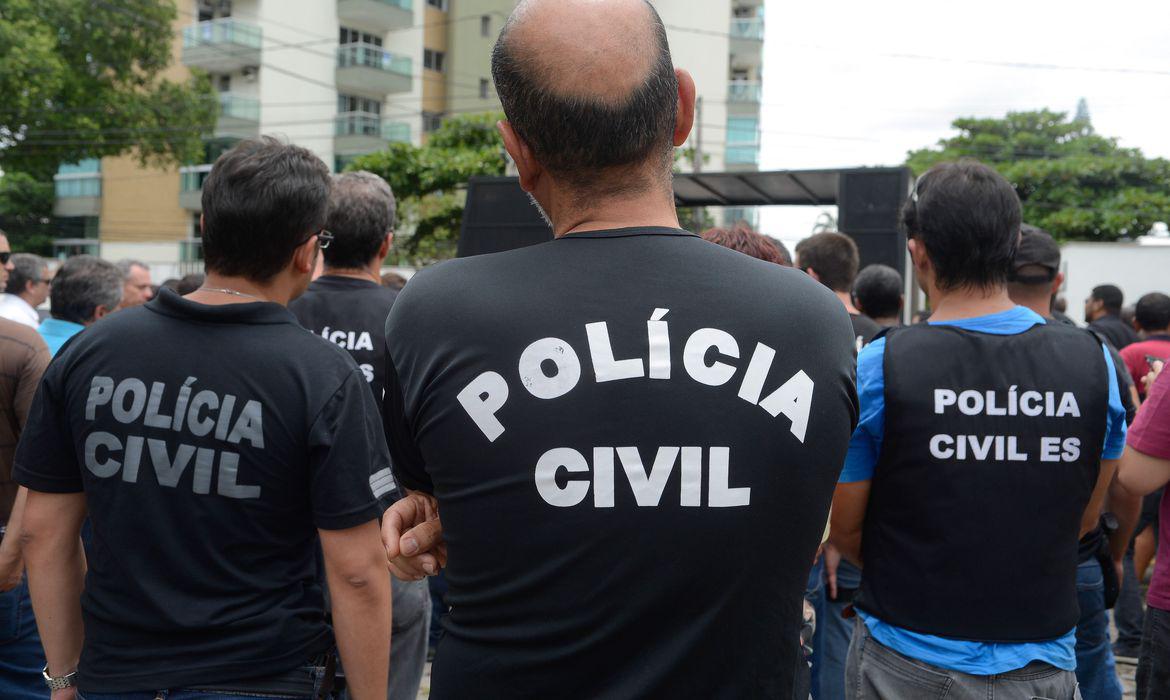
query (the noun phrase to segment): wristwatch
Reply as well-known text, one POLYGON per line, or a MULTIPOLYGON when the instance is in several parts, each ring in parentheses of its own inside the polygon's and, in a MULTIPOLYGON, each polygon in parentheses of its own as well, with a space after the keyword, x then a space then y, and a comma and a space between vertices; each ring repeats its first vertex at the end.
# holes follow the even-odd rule
POLYGON ((48 674, 48 665, 46 665, 42 672, 43 679, 47 687, 51 690, 60 690, 72 687, 76 685, 77 670, 56 678, 48 674))

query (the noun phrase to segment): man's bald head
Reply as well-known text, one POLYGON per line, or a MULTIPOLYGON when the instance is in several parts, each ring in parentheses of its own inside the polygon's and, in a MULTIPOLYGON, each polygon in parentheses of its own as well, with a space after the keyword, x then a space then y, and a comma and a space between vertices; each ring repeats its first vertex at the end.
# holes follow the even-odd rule
POLYGON ((663 23, 647 0, 523 0, 509 18, 493 51, 492 68, 496 88, 512 128, 544 168, 582 194, 603 194, 639 191, 668 182, 673 155, 673 137, 677 113, 678 88, 663 23), (660 178, 637 177, 642 164, 651 165, 660 178))

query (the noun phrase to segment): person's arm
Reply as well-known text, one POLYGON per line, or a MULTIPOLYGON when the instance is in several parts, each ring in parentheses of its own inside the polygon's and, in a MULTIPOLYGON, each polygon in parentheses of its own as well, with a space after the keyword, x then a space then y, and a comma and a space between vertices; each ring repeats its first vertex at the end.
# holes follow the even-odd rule
POLYGON ((858 566, 862 566, 861 553, 862 532, 870 493, 871 480, 847 483, 839 483, 835 489, 831 514, 830 544, 837 549, 841 557, 858 566))
MULTIPOLYGON (((30 593, 50 676, 61 677, 76 670, 83 642, 83 631, 80 600, 84 582, 85 562, 79 535, 86 512, 86 501, 83 493, 44 493, 33 490, 28 493, 24 512, 21 542, 28 573, 30 593)), ((61 697, 71 697, 68 692, 61 697)))
POLYGON ((1139 497, 1144 496, 1170 483, 1170 459, 1148 455, 1136 449, 1131 444, 1126 450, 1120 465, 1119 478, 1122 487, 1127 491, 1139 497))
POLYGON ((1119 565, 1123 560, 1140 516, 1142 501, 1141 497, 1131 493, 1121 484, 1119 472, 1111 482, 1109 487, 1106 508, 1117 519, 1118 527, 1109 537, 1110 552, 1115 565, 1119 565))
POLYGON ((1097 481, 1088 504, 1083 512, 1079 538, 1083 537, 1097 528, 1099 524, 1105 497, 1113 480, 1118 468, 1118 459, 1103 460, 1101 462, 1097 481))
POLYGON ((356 700, 385 700, 387 688, 392 616, 390 582, 387 576, 376 521, 370 522, 344 530, 319 530, 332 606, 334 631, 345 672, 349 695, 356 700))
POLYGON ((4 537, 0 544, 0 593, 10 591, 19 585, 23 576, 23 557, 20 544, 23 514, 28 490, 21 486, 18 491, 8 520, 4 537))

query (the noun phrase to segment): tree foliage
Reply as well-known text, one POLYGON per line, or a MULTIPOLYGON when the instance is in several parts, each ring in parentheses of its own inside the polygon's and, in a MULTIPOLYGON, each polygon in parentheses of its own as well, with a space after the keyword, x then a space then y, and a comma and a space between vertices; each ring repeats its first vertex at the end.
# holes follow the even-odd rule
POLYGON ((392 187, 398 204, 399 234, 390 263, 422 265, 455 255, 463 215, 466 183, 473 176, 497 176, 505 174, 506 166, 503 144, 495 125, 504 116, 498 112, 448 118, 428 139, 427 144, 421 147, 403 143, 392 143, 387 149, 355 159, 346 169, 370 171, 383 177, 392 187))
POLYGON ((202 150, 201 137, 215 124, 217 109, 208 77, 199 74, 186 84, 165 80, 160 76, 171 60, 176 8, 172 0, 0 0, 0 107, 0 169, 25 172, 42 181, 49 180, 59 164, 135 151, 144 163, 171 164, 197 158, 202 150))
POLYGON ((54 201, 54 189, 52 184, 40 181, 25 173, 8 173, 0 179, 0 227, 7 235, 14 251, 29 252, 44 255, 51 255, 54 232, 50 219, 54 201))
POLYGON ((1067 114, 1046 110, 1010 113, 1002 119, 959 118, 952 123, 958 134, 940 141, 937 147, 911 151, 906 162, 917 176, 936 163, 970 156, 993 166, 1013 184, 1023 204, 1024 220, 1066 240, 1111 241, 1145 234, 1156 221, 1170 221, 1170 160, 1144 157, 1138 149, 1120 147, 1116 139, 1097 135, 1088 119, 1086 107, 1080 119, 1068 119, 1067 114))

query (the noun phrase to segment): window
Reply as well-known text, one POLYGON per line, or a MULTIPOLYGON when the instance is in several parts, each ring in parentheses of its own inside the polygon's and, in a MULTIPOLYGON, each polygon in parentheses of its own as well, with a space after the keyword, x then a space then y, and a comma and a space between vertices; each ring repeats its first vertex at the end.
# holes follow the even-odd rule
POLYGON ((489 99, 490 83, 487 79, 480 79, 479 84, 479 95, 480 99, 489 99))
POLYGON ((231 88, 231 75, 221 75, 217 77, 217 90, 222 93, 230 92, 231 88))
POLYGON ((737 145, 757 144, 759 141, 759 120, 755 117, 729 117, 727 123, 727 143, 737 145))
POLYGON ((482 37, 490 37, 491 33, 491 19, 489 15, 483 15, 480 20, 480 29, 482 37))
POLYGON ((426 0, 426 4, 439 10, 446 12, 448 8, 448 0, 426 0))
POLYGON ((362 32, 341 26, 340 31, 339 44, 344 45, 363 43, 381 47, 383 44, 383 39, 381 36, 362 32))
POLYGON ((424 49, 424 68, 440 72, 445 72, 445 52, 428 49, 424 49))
POLYGON ((338 94, 338 113, 355 112, 361 112, 381 115, 382 103, 376 100, 350 95, 338 94))
POLYGON ((424 111, 422 114, 422 126, 424 133, 431 133, 439 129, 442 123, 443 113, 439 112, 430 112, 424 111))

